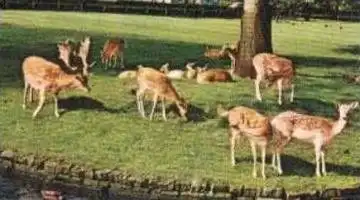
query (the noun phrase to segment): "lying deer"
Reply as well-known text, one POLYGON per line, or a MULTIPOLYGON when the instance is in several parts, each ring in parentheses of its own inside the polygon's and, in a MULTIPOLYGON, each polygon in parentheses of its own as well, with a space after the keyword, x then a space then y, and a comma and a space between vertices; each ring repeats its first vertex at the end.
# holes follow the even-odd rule
MULTIPOLYGON (((55 108, 54 112, 56 117, 60 116, 58 112, 58 95, 62 90, 67 89, 79 89, 84 91, 89 92, 90 89, 88 85, 87 79, 88 78, 81 73, 73 74, 69 74, 64 71, 61 66, 55 63, 49 61, 41 57, 35 56, 30 56, 25 58, 22 64, 22 68, 24 77, 24 81, 25 87, 24 86, 23 108, 26 109, 26 98, 28 89, 32 88, 39 91, 39 104, 34 112, 32 117, 35 118, 40 110, 41 110, 45 101, 46 93, 51 93, 54 99, 55 103, 55 108)), ((65 52, 64 44, 58 44, 59 51, 63 53, 60 55, 65 57, 70 55, 70 51, 65 52)))
POLYGON ((188 79, 192 79, 196 78, 197 72, 197 70, 192 67, 196 64, 193 62, 189 62, 191 63, 187 63, 185 67, 186 69, 185 77, 188 79))
POLYGON ((166 63, 161 67, 159 71, 162 72, 167 75, 170 79, 177 80, 182 79, 186 76, 189 79, 191 79, 192 76, 195 76, 191 74, 192 66, 196 63, 189 63, 184 67, 188 70, 186 71, 178 69, 173 70, 169 70, 169 63, 166 63))
POLYGON ((295 69, 291 60, 278 56, 274 54, 266 53, 260 53, 255 55, 253 59, 253 63, 256 73, 255 85, 256 93, 256 97, 259 101, 263 101, 260 92, 260 83, 264 81, 268 81, 269 85, 271 85, 275 82, 277 82, 278 92, 278 104, 281 105, 282 103, 282 90, 286 88, 291 87, 291 93, 290 102, 293 102, 294 94, 294 88, 293 79, 295 75, 295 69))
POLYGON ((269 118, 260 114, 253 109, 241 106, 235 107, 227 111, 223 109, 221 105, 218 105, 217 111, 219 116, 223 117, 227 117, 229 124, 230 131, 229 135, 231 162, 232 166, 235 166, 235 149, 236 141, 241 135, 245 135, 248 139, 250 143, 251 148, 253 157, 253 177, 257 177, 256 162, 257 164, 257 155, 256 148, 258 145, 261 149, 262 167, 261 173, 264 179, 266 178, 265 173, 265 164, 266 148, 269 141, 271 137, 272 132, 269 118))
POLYGON ((358 107, 358 102, 354 102, 347 104, 343 104, 337 105, 338 118, 337 121, 331 121, 322 117, 300 114, 293 111, 289 111, 283 112, 274 117, 271 122, 276 139, 276 148, 273 154, 272 163, 273 167, 278 170, 279 174, 283 173, 281 165, 280 155, 287 143, 293 138, 313 144, 315 149, 316 163, 316 175, 321 177, 320 170, 320 158, 322 165, 322 174, 326 176, 325 155, 324 149, 328 143, 344 129, 347 122, 347 116, 349 111, 358 107))
POLYGON ((128 70, 121 72, 118 76, 119 79, 125 79, 132 78, 136 78, 136 75, 137 71, 135 70, 128 70))
POLYGON ((106 41, 103 47, 103 50, 100 51, 101 57, 101 61, 107 66, 109 65, 111 60, 114 60, 114 64, 113 67, 116 66, 118 57, 122 58, 121 59, 120 64, 121 68, 124 68, 124 55, 125 41, 123 38, 120 38, 116 39, 110 39, 106 41))
POLYGON ((138 65, 137 78, 138 88, 136 92, 138 109, 142 117, 146 118, 145 113, 143 102, 144 94, 148 91, 153 93, 153 105, 152 110, 150 116, 150 120, 152 120, 156 105, 159 97, 162 102, 162 110, 163 118, 165 121, 167 120, 165 106, 165 100, 169 101, 174 102, 179 110, 180 115, 185 118, 187 113, 188 105, 186 101, 181 97, 179 95, 168 77, 164 74, 152 68, 144 67, 142 65, 138 65))
POLYGON ((229 82, 233 81, 232 74, 233 76, 233 69, 228 70, 222 69, 207 69, 207 66, 206 66, 202 68, 198 67, 197 70, 197 83, 202 84, 206 84, 216 82, 229 82))

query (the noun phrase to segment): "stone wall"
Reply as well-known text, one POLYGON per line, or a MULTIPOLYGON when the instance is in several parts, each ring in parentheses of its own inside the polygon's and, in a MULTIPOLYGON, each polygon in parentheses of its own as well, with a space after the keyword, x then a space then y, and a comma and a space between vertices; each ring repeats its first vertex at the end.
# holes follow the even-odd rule
POLYGON ((126 195, 130 200, 135 195, 137 199, 177 199, 180 197, 186 197, 186 199, 208 199, 265 200, 279 200, 286 199, 297 200, 310 199, 314 200, 319 199, 360 199, 360 188, 338 189, 335 188, 322 191, 314 191, 313 193, 297 194, 288 195, 284 188, 254 188, 238 187, 230 185, 215 185, 210 182, 202 183, 198 183, 190 182, 186 183, 175 180, 164 180, 160 177, 152 178, 136 178, 120 170, 100 169, 96 169, 72 164, 64 160, 53 160, 35 155, 19 155, 12 151, 8 150, 0 151, 0 167, 2 175, 20 179, 33 181, 33 184, 37 184, 39 188, 59 188, 80 196, 91 196, 96 199, 123 199, 126 195))

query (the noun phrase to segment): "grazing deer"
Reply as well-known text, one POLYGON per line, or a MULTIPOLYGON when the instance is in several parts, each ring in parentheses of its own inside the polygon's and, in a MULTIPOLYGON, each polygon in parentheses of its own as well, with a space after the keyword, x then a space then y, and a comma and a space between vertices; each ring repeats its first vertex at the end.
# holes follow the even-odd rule
POLYGON ((278 56, 274 54, 266 53, 260 53, 255 55, 253 59, 253 63, 256 73, 255 85, 256 93, 256 97, 259 101, 263 101, 260 92, 260 83, 263 81, 267 81, 271 86, 275 82, 277 82, 278 90, 278 104, 282 106, 282 93, 283 87, 286 88, 291 87, 291 93, 290 102, 293 102, 294 94, 294 88, 293 79, 295 75, 295 69, 291 60, 278 56))
POLYGON ((124 68, 124 55, 125 41, 123 38, 120 38, 116 39, 111 39, 107 40, 103 47, 103 50, 100 51, 101 57, 101 61, 107 66, 109 65, 111 60, 114 60, 114 64, 113 67, 116 66, 118 57, 122 58, 121 59, 120 64, 121 68, 124 68))
POLYGON ((185 77, 188 79, 193 79, 195 78, 197 74, 197 70, 195 69, 193 69, 193 67, 195 64, 194 62, 190 62, 188 63, 187 63, 185 67, 186 69, 185 77))
POLYGON ((150 116, 150 120, 152 120, 156 105, 159 97, 162 102, 162 110, 163 118, 165 121, 167 120, 165 108, 165 100, 169 101, 174 102, 179 110, 180 115, 185 118, 188 110, 188 105, 182 97, 181 98, 172 84, 170 79, 164 74, 152 68, 144 67, 142 65, 138 65, 137 78, 138 88, 136 92, 138 109, 142 117, 146 118, 145 113, 143 102, 144 95, 147 90, 154 94, 153 99, 153 105, 152 110, 150 116))
POLYGON ((206 66, 202 68, 198 67, 197 70, 197 83, 202 84, 206 84, 214 82, 229 82, 233 81, 232 74, 233 76, 233 69, 228 70, 220 69, 207 69, 207 66, 206 66))
POLYGON ((274 117, 271 122, 276 140, 276 147, 272 159, 272 166, 278 170, 279 174, 283 173, 281 165, 280 155, 287 143, 293 138, 313 144, 316 158, 316 175, 321 177, 320 170, 320 158, 322 165, 322 174, 326 176, 325 156, 324 149, 329 142, 344 129, 347 122, 347 116, 349 111, 358 107, 358 102, 354 102, 347 104, 343 104, 337 105, 338 118, 337 121, 331 121, 322 117, 300 114, 293 111, 289 111, 283 112, 274 117), (278 161, 276 165, 275 159, 278 161))
MULTIPOLYGON (((32 117, 35 118, 38 113, 42 108, 45 101, 45 97, 46 93, 51 93, 54 99, 55 103, 55 108, 54 112, 56 117, 60 116, 58 112, 58 97, 59 92, 65 89, 79 89, 84 91, 89 92, 90 89, 88 85, 87 79, 88 78, 81 73, 73 74, 69 74, 64 71, 63 70, 60 65, 49 61, 41 57, 35 56, 30 56, 25 58, 22 64, 22 68, 24 77, 24 81, 25 87, 24 86, 23 108, 26 109, 26 98, 28 89, 32 88, 39 91, 39 102, 38 106, 34 112, 32 117)), ((58 44, 59 52, 67 48, 62 44, 58 44)), ((62 52, 61 56, 70 55, 70 51, 62 52)))
POLYGON ((231 162, 232 166, 235 166, 235 152, 236 140, 240 138, 241 134, 247 137, 250 143, 251 148, 253 157, 253 177, 257 177, 256 162, 257 164, 257 156, 256 147, 258 146, 261 148, 262 170, 261 172, 264 179, 266 178, 265 173, 265 164, 266 148, 269 141, 272 135, 272 131, 269 118, 265 116, 260 114, 253 109, 241 106, 235 107, 227 111, 223 109, 221 105, 218 105, 217 112, 219 116, 223 117, 227 117, 229 124, 230 131, 229 136, 231 158, 231 162))

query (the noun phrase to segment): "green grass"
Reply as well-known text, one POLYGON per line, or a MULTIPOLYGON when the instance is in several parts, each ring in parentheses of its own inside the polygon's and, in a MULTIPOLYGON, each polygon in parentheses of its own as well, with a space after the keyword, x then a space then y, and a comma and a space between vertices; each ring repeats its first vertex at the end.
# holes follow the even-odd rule
MULTIPOLYGON (((211 115, 207 116, 205 121, 185 123, 175 118, 163 123, 160 113, 153 122, 140 118, 136 108, 135 99, 128 91, 135 86, 135 82, 118 80, 114 71, 106 72, 100 69, 99 52, 102 45, 109 36, 124 36, 128 43, 125 56, 125 66, 132 68, 139 64, 157 67, 166 62, 170 62, 175 67, 183 67, 187 61, 198 61, 202 64, 209 61, 201 58, 205 45, 219 46, 225 42, 232 42, 238 38, 240 20, 174 18, 145 16, 83 13, 11 11, 7 10, 2 13, 0 36, 0 143, 3 148, 13 148, 22 153, 40 153, 54 157, 61 156, 75 163, 85 164, 100 168, 118 168, 138 176, 161 176, 165 178, 177 178, 181 180, 202 180, 209 179, 215 182, 242 185, 249 187, 283 187, 293 192, 333 187, 348 187, 359 183, 360 167, 360 114, 355 110, 349 126, 329 146, 326 158, 329 173, 328 177, 314 178, 314 152, 312 146, 296 142, 289 144, 282 159, 285 175, 278 177, 268 165, 266 171, 268 180, 253 179, 251 175, 252 165, 250 149, 247 140, 242 140, 242 144, 238 146, 236 156, 238 160, 236 167, 230 166, 227 130, 221 120, 211 115), (59 119, 55 119, 51 98, 35 120, 30 119, 36 103, 24 112, 21 106, 23 85, 21 75, 21 63, 24 57, 33 54, 49 57, 56 56, 56 42, 69 38, 78 40, 89 34, 93 39, 92 56, 98 63, 91 79, 92 92, 88 94, 75 91, 61 93, 63 107, 69 108, 59 119), (81 97, 88 102, 82 105, 75 97, 81 97), (95 109, 103 106, 107 109, 95 109)), ((215 105, 220 102, 228 106, 243 105, 255 108, 264 113, 272 115, 287 109, 297 109, 318 115, 330 117, 335 114, 334 102, 344 99, 360 99, 360 87, 346 83, 340 76, 344 73, 356 73, 358 67, 360 23, 343 23, 344 29, 340 30, 334 21, 314 21, 306 23, 296 22, 295 27, 290 23, 273 23, 273 40, 275 52, 295 60, 298 74, 294 104, 279 107, 276 103, 276 90, 262 90, 265 102, 259 103, 254 100, 254 88, 252 82, 246 79, 233 83, 206 85, 198 85, 193 81, 179 81, 173 82, 180 93, 195 106, 214 115, 215 105), (330 27, 325 29, 324 25, 329 23, 330 27)), ((210 62, 212 66, 222 67, 230 65, 228 61, 210 62)))

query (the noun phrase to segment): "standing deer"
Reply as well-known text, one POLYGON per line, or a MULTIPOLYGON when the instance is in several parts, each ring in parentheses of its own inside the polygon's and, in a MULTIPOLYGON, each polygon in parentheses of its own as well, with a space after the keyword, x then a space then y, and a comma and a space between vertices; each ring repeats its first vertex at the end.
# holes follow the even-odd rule
POLYGON ((253 59, 253 63, 256 73, 255 85, 256 93, 256 97, 259 101, 263 101, 260 92, 260 83, 263 81, 267 81, 271 85, 275 82, 277 82, 278 92, 278 104, 282 106, 282 93, 283 87, 291 87, 291 93, 290 102, 293 102, 294 94, 294 88, 293 79, 295 75, 295 69, 291 60, 278 56, 274 54, 266 53, 260 53, 255 55, 253 59))
POLYGON ((125 41, 123 38, 119 38, 117 39, 111 39, 107 40, 103 47, 103 50, 100 51, 101 57, 101 61, 107 66, 109 65, 111 60, 114 60, 114 64, 113 67, 116 66, 118 57, 122 58, 120 62, 121 68, 124 68, 124 55, 125 41))
MULTIPOLYGON (((56 117, 60 116, 58 112, 58 97, 59 92, 65 89, 79 89, 88 92, 90 91, 87 80, 87 76, 85 76, 81 73, 69 74, 64 71, 61 66, 55 63, 49 61, 41 57, 35 56, 30 56, 25 58, 22 64, 22 68, 24 77, 24 81, 25 87, 24 86, 23 108, 26 109, 26 98, 28 89, 32 88, 39 91, 39 102, 38 106, 34 112, 32 117, 35 118, 40 110, 41 110, 45 101, 46 93, 51 93, 54 99, 55 103, 55 108, 54 113, 56 117)), ((64 51, 67 49, 65 44, 58 44, 58 48, 60 52, 62 52, 60 56, 65 58, 70 55, 71 51, 64 51)))
POLYGON ((137 78, 138 88, 136 92, 137 102, 138 109, 142 117, 146 118, 145 113, 143 102, 144 95, 146 91, 153 93, 153 105, 152 110, 150 116, 150 120, 152 120, 156 105, 159 97, 162 102, 162 110, 163 118, 165 121, 167 120, 165 106, 165 100, 175 103, 178 109, 181 116, 185 118, 188 110, 188 105, 186 101, 181 97, 179 95, 168 77, 164 74, 157 70, 139 65, 137 73, 137 78))
POLYGON ((225 57, 224 50, 226 47, 226 45, 223 45, 221 49, 213 48, 209 48, 207 45, 204 53, 204 56, 211 59, 221 59, 225 57))
POLYGON ((293 111, 289 111, 283 112, 274 117, 271 122, 276 140, 276 147, 272 159, 272 166, 278 170, 279 174, 283 173, 281 165, 280 155, 287 143, 293 138, 313 144, 314 146, 316 161, 316 175, 321 177, 320 170, 320 159, 321 157, 322 169, 322 174, 326 176, 325 156, 324 149, 329 142, 344 129, 347 122, 347 116, 349 111, 358 107, 358 102, 354 102, 347 104, 337 104, 338 119, 334 122, 322 117, 300 114, 293 111))
MULTIPOLYGON (((76 44, 75 44, 68 39, 61 43, 61 45, 58 45, 58 52, 59 54, 58 59, 60 60, 60 64, 62 67, 62 69, 65 69, 70 72, 73 73, 82 71, 83 76, 88 76, 89 74, 89 68, 92 68, 93 66, 96 62, 92 62, 89 66, 88 62, 88 58, 90 46, 90 37, 85 37, 85 39, 76 44), (78 62, 76 62, 80 59, 82 61, 78 62), (63 63, 64 65, 61 64, 63 63)), ((33 92, 34 94, 33 88, 29 86, 29 102, 33 102, 33 92)))
POLYGON ((229 124, 230 131, 229 136, 231 158, 231 162, 232 166, 235 166, 235 152, 236 140, 242 135, 246 136, 249 140, 252 152, 253 158, 253 177, 257 177, 256 162, 257 164, 257 155, 256 148, 258 145, 261 149, 262 169, 261 173, 264 179, 266 178, 265 173, 265 164, 266 148, 269 141, 272 135, 272 131, 269 118, 265 116, 260 114, 253 109, 241 106, 235 107, 227 111, 223 109, 221 105, 218 105, 217 111, 219 116, 223 117, 227 117, 229 124))

